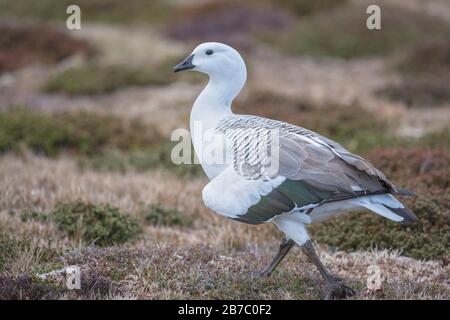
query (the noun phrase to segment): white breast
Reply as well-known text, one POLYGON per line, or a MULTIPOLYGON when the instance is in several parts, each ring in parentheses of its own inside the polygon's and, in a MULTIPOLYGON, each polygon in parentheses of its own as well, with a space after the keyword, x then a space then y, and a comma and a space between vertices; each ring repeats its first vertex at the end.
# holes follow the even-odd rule
POLYGON ((212 179, 226 169, 232 162, 232 149, 230 145, 230 141, 223 135, 215 134, 212 136, 206 132, 207 137, 199 132, 193 134, 193 143, 194 149, 202 167, 209 179, 212 179))
POLYGON ((216 177, 209 182, 205 187, 202 194, 203 200, 206 206, 217 213, 227 217, 234 218, 247 212, 250 207, 256 204, 260 201, 261 197, 268 194, 285 180, 285 177, 278 177, 274 179, 266 180, 259 179, 255 180, 247 179, 236 173, 232 165, 230 165, 216 177))

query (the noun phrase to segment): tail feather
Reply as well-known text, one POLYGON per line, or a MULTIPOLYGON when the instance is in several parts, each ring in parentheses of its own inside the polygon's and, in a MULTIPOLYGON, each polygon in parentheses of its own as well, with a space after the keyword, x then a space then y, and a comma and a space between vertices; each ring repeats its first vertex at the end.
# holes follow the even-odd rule
POLYGON ((415 196, 415 193, 407 189, 403 188, 398 188, 397 186, 396 190, 395 195, 408 196, 415 196))
POLYGON ((391 220, 405 224, 411 223, 418 220, 414 213, 400 202, 395 197, 390 194, 384 194, 359 198, 359 204, 372 211, 382 216, 391 220))
POLYGON ((408 208, 407 207, 401 208, 391 208, 387 206, 384 206, 399 216, 400 216, 404 219, 399 223, 406 224, 412 223, 418 221, 418 219, 416 215, 408 208))

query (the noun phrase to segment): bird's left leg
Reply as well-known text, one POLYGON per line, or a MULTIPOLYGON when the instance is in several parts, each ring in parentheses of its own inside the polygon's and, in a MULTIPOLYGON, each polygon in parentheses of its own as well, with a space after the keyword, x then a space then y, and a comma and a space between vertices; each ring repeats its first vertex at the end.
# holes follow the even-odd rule
POLYGON ((259 273, 259 276, 265 277, 269 277, 272 273, 274 270, 287 254, 295 243, 294 241, 290 239, 284 238, 281 243, 278 252, 272 261, 263 271, 259 273))
POLYGON ((338 278, 331 275, 322 263, 317 255, 313 246, 310 240, 308 240, 300 247, 304 253, 315 265, 324 279, 325 280, 328 292, 327 291, 326 299, 337 299, 349 297, 354 295, 355 293, 353 290, 345 285, 342 280, 338 278))

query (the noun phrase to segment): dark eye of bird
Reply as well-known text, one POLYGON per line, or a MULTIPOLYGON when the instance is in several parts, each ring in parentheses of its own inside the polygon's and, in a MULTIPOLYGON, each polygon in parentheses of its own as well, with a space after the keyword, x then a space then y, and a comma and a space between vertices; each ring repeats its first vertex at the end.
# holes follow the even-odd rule
POLYGON ((213 50, 209 49, 208 50, 207 49, 205 53, 207 54, 205 55, 212 55, 214 53, 213 50))

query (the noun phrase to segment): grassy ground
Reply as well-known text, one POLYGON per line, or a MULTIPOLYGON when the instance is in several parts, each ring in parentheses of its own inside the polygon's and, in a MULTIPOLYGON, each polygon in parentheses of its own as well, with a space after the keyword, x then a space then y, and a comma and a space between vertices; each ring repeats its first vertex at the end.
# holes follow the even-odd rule
POLYGON ((174 299, 322 299, 324 290, 319 274, 296 247, 270 278, 255 278, 251 273, 262 269, 272 258, 283 235, 272 225, 250 226, 226 220, 205 208, 200 197, 207 180, 198 165, 176 166, 170 160, 172 129, 188 127, 190 107, 206 80, 191 73, 174 76, 171 69, 198 42, 223 39, 241 49, 249 66, 249 83, 233 106, 235 111, 284 120, 319 132, 368 158, 396 184, 413 190, 418 196, 402 200, 420 217, 418 225, 400 226, 366 212, 347 215, 309 228, 320 256, 330 270, 347 281, 357 292, 355 299, 450 299, 449 183, 450 149, 450 106, 448 96, 448 45, 441 36, 450 23, 435 0, 424 11, 413 3, 386 1, 385 30, 375 36, 357 26, 364 21, 361 2, 339 1, 251 1, 237 8, 226 2, 214 3, 171 1, 152 5, 135 0, 125 6, 119 1, 81 1, 86 20, 79 33, 64 32, 59 13, 65 2, 50 6, 50 1, 36 1, 30 6, 12 1, 0 1, 0 16, 8 15, 8 26, 2 29, 15 46, 0 42, 0 299, 111 299, 115 298, 174 299), (73 291, 65 289, 63 267, 74 265, 81 267, 82 289, 73 291), (376 292, 366 289, 367 267, 376 264, 382 271, 382 288, 376 292), (30 35, 30 30, 50 29, 43 38, 30 35), (27 19, 27 24, 11 23, 12 18, 27 19), (274 40, 271 29, 283 34, 274 40), (51 18, 52 25, 41 26, 51 18))
POLYGON ((435 18, 396 6, 383 5, 383 32, 375 32, 364 27, 367 16, 359 13, 365 12, 367 5, 362 4, 353 6, 347 5, 340 6, 331 12, 326 12, 301 20, 296 27, 280 36, 268 37, 269 42, 283 50, 292 54, 304 55, 341 57, 347 59, 367 56, 388 54, 402 47, 412 46, 426 37, 438 37, 447 35, 450 27, 435 18))

